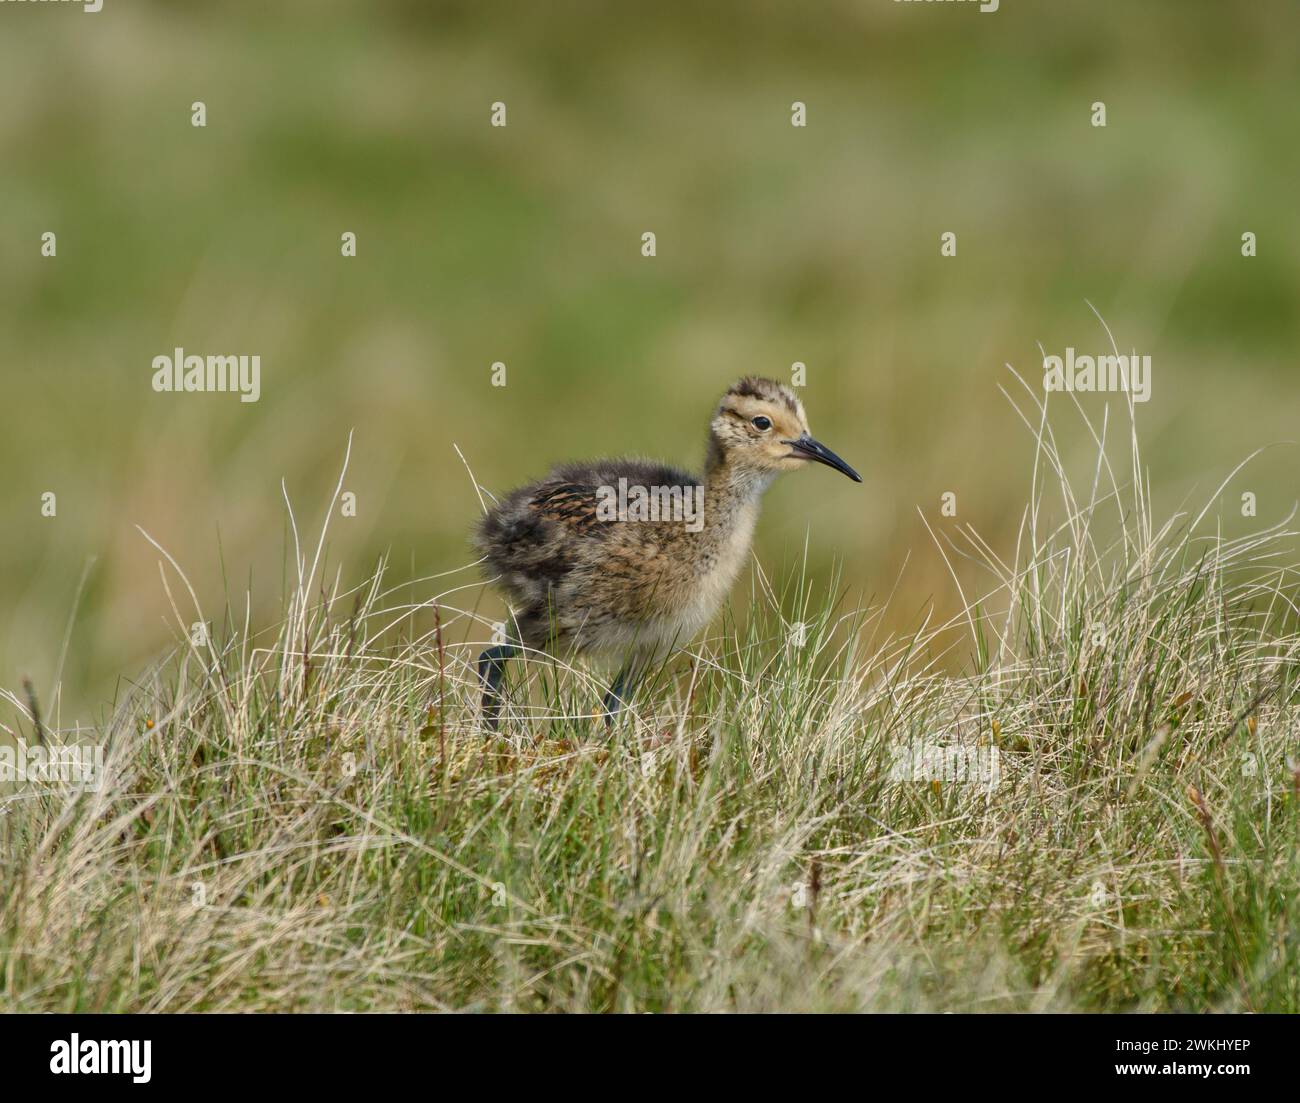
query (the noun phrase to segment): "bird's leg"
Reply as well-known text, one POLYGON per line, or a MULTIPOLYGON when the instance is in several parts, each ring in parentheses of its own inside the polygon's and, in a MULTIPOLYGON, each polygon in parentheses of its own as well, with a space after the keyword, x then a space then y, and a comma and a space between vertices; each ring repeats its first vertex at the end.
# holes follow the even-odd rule
POLYGON ((618 713, 631 697, 645 670, 645 665, 630 660, 620 671, 604 698, 604 717, 607 730, 612 728, 618 713))
POLYGON ((498 727, 498 719, 501 703, 499 690, 507 662, 519 652, 519 647, 511 642, 486 648, 481 654, 478 661, 478 674, 484 686, 482 701, 482 711, 484 722, 489 730, 496 731, 498 727))

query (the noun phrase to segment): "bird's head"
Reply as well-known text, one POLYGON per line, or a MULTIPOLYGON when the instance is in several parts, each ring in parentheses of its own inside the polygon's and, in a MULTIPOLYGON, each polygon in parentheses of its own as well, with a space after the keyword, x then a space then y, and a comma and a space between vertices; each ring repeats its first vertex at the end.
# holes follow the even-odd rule
POLYGON ((771 475, 800 467, 811 461, 828 465, 859 483, 863 480, 846 462, 811 436, 802 403, 787 386, 768 379, 748 377, 732 386, 722 398, 711 424, 711 447, 719 459, 734 467, 763 475, 771 475))

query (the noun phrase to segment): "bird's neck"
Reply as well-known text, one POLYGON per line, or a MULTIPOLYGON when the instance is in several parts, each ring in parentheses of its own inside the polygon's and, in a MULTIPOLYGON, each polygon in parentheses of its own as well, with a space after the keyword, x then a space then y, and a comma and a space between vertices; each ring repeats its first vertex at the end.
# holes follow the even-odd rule
POLYGON ((747 523, 751 525, 763 494, 775 478, 775 472, 759 470, 730 462, 724 451, 715 441, 711 439, 705 465, 705 509, 706 527, 712 527, 716 530, 727 530, 737 525, 747 523))

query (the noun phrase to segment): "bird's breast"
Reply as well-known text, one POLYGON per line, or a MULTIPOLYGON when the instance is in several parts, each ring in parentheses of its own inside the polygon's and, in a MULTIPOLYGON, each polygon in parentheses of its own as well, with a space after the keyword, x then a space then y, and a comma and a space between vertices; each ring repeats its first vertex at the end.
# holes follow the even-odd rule
POLYGON ((703 629, 725 600, 748 556, 757 515, 756 507, 740 509, 725 525, 707 526, 695 536, 697 545, 679 557, 669 554, 664 556, 663 568, 665 577, 662 611, 667 630, 672 629, 685 641, 703 629))
POLYGON ((627 524, 586 550, 590 552, 562 587, 557 604, 583 646, 602 651, 633 649, 650 650, 687 643, 705 627, 724 601, 748 555, 757 515, 757 506, 736 508, 693 533, 680 527, 661 528, 653 524, 627 524))

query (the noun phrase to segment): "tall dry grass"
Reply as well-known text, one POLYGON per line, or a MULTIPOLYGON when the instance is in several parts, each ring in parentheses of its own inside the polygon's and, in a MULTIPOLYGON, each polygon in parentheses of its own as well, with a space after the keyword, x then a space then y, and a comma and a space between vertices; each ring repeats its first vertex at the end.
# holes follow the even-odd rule
MULTIPOLYGON (((176 620, 177 650, 122 693, 100 728, 71 735, 106 745, 106 777, 98 791, 18 787, 0 807, 0 1005, 18 1011, 477 1009, 528 1011, 1167 1009, 1300 1011, 1300 768, 1294 531, 1284 526, 1232 541, 1216 535, 1207 510, 1153 517, 1131 421, 1119 442, 1095 425, 1096 461, 1080 483, 1057 451, 1046 407, 1028 387, 1011 391, 1034 439, 1032 484, 1017 546, 993 549, 969 526, 934 527, 966 609, 955 625, 925 619, 905 638, 880 629, 889 598, 856 607, 791 570, 778 582, 756 566, 745 597, 758 608, 741 629, 727 618, 710 637, 666 665, 610 739, 595 718, 603 684, 591 671, 533 657, 512 683, 505 738, 481 730, 472 660, 491 628, 476 612, 480 585, 472 568, 390 588, 384 563, 356 587, 328 564, 325 540, 293 543, 287 604, 278 627, 260 631, 239 606, 208 610, 163 549, 158 558, 176 620), (467 622, 479 624, 475 645, 446 643, 467 622), (962 673, 945 673, 953 647, 970 657, 962 673)), ((20 735, 36 738, 27 704, 10 694, 20 735)))

